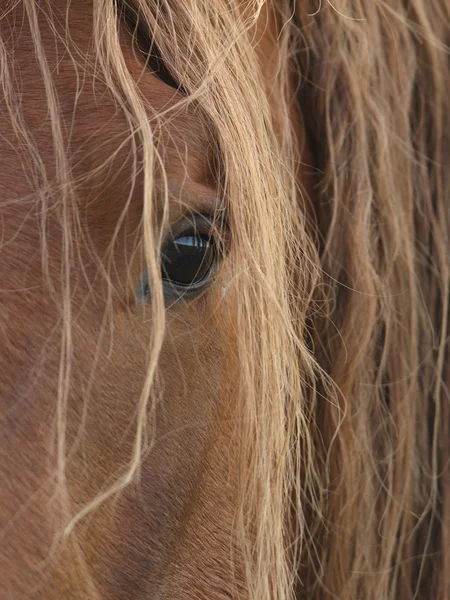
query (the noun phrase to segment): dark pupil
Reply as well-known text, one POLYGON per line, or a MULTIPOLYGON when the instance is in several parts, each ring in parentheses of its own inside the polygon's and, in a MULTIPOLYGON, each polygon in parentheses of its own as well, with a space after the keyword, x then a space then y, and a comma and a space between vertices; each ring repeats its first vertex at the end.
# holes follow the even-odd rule
POLYGON ((186 235, 178 238, 164 247, 162 254, 162 278, 175 283, 188 286, 202 281, 207 275, 213 264, 214 258, 214 247, 213 242, 210 238, 197 235, 186 235))

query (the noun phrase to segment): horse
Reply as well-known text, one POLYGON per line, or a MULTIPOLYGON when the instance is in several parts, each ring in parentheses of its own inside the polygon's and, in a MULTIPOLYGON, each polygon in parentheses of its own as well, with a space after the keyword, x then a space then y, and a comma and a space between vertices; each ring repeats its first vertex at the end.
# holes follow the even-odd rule
POLYGON ((449 6, 436 0, 333 0, 1 0, 0 5, 1 102, 0 107, 0 326, 2 345, 0 356, 0 598, 18 600, 187 600, 191 599, 290 600, 445 600, 450 592, 450 540, 449 397, 450 181, 449 6))

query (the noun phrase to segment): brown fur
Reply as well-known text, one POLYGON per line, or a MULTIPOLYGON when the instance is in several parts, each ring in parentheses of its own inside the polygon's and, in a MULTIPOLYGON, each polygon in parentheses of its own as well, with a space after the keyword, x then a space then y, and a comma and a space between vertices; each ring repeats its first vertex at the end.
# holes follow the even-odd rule
MULTIPOLYGON (((94 520, 80 527, 86 563, 94 567, 96 584, 103 598, 151 598, 224 597, 229 586, 231 565, 227 563, 233 514, 233 486, 229 476, 234 450, 225 419, 234 394, 223 374, 229 377, 232 340, 227 329, 226 306, 213 315, 213 302, 204 297, 189 305, 174 306, 168 321, 166 342, 160 362, 165 391, 159 403, 155 447, 142 465, 141 486, 129 488, 112 507, 99 511, 94 520)), ((1 196, 6 206, 2 211, 1 396, 2 400, 1 453, 2 488, 1 505, 2 552, 0 570, 0 597, 62 599, 90 597, 91 592, 83 590, 81 569, 74 549, 57 550, 58 561, 48 557, 57 520, 52 514, 51 443, 53 437, 55 388, 59 364, 58 312, 41 270, 39 211, 20 156, 20 149, 6 118, 2 119, 2 167, 1 196), (15 200, 30 195, 28 202, 15 200)), ((130 269, 129 258, 139 240, 141 179, 137 181, 129 211, 114 248, 113 330, 105 323, 107 287, 100 268, 129 191, 131 152, 127 143, 114 161, 82 190, 81 225, 82 238, 73 275, 76 289, 74 378, 78 394, 71 396, 68 419, 71 474, 69 484, 75 506, 85 504, 123 464, 130 451, 135 404, 146 373, 146 348, 151 322, 131 300, 137 291, 141 263, 130 269), (95 357, 103 326, 105 339, 95 357)), ((86 79, 75 109, 75 67, 41 14, 43 45, 56 51, 49 54, 66 131, 74 118, 69 146, 80 175, 102 165, 128 133, 122 114, 118 113, 102 81, 92 71, 91 2, 77 2, 69 11, 70 33, 79 53, 75 58, 86 79)), ((194 210, 200 201, 210 206, 216 196, 207 165, 208 135, 192 110, 172 122, 164 158, 171 186, 183 185, 183 201, 194 210)), ((19 6, 2 21, 2 36, 12 36, 24 115, 52 178, 52 140, 44 104, 35 100, 45 94, 29 42, 30 35, 19 6)), ((61 237, 56 198, 47 215, 50 281, 57 286, 61 237)), ((173 101, 175 92, 149 73, 142 73, 140 87, 155 110, 173 101)), ((132 71, 142 72, 129 46, 127 55, 132 71)), ((66 2, 52 3, 52 10, 63 12, 66 2)), ((181 209, 174 200, 172 221, 181 209)))

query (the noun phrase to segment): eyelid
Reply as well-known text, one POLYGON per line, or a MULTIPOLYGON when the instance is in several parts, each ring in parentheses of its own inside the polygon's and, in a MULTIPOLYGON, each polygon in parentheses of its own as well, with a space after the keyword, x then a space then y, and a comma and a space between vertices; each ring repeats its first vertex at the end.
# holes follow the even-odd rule
POLYGON ((162 238, 162 247, 167 244, 172 242, 183 235, 192 235, 193 232, 200 235, 207 235, 210 237, 215 237, 215 242, 218 247, 223 247, 224 242, 227 238, 229 231, 225 215, 220 213, 219 218, 217 214, 191 214, 193 215, 183 217, 174 224, 170 226, 168 233, 162 238))
POLYGON ((171 241, 189 232, 195 231, 200 233, 209 232, 212 227, 212 221, 210 217, 205 215, 194 215, 183 217, 171 226, 168 233, 163 240, 163 244, 171 241))

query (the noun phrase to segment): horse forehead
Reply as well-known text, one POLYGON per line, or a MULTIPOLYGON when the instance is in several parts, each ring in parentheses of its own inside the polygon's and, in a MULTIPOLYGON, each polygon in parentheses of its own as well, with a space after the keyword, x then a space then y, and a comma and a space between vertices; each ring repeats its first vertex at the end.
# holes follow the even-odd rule
MULTIPOLYGON (((90 124, 85 127, 91 134, 93 125, 99 129, 102 123, 109 120, 112 112, 117 113, 112 99, 108 100, 102 92, 102 81, 92 66, 96 64, 93 23, 94 19, 92 0, 80 0, 74 3, 63 0, 50 0, 52 11, 58 18, 51 23, 52 16, 41 12, 38 16, 42 27, 41 36, 55 79, 61 82, 58 92, 62 106, 72 110, 74 97, 84 105, 84 113, 79 120, 82 126, 88 118, 90 124), (62 30, 55 36, 55 24, 58 31, 58 22, 63 23, 62 15, 67 15, 70 38, 65 37, 62 30), (86 84, 86 74, 96 80, 94 86, 86 84), (64 40, 68 40, 69 48, 57 48, 64 40), (77 88, 81 79, 83 83, 81 91, 77 88)), ((171 114, 170 123, 165 129, 164 144, 169 151, 168 155, 171 163, 174 156, 180 157, 188 146, 191 163, 197 160, 202 163, 208 143, 208 133, 192 105, 187 105, 184 110, 171 114)), ((140 61, 132 44, 132 37, 123 24, 120 36, 123 54, 128 68, 137 83, 149 109, 149 117, 168 109, 182 99, 182 95, 161 81, 140 61)), ((276 102, 277 90, 276 76, 279 50, 277 41, 280 25, 271 2, 264 4, 255 23, 253 39, 270 99, 276 102)), ((248 0, 236 0, 243 14, 252 9, 252 3, 248 0)), ((30 56, 35 53, 30 47, 26 53, 27 69, 34 69, 30 56)), ((111 124, 112 128, 119 126, 119 119, 111 124)), ((28 81, 35 79, 30 71, 28 81)), ((24 43, 30 46, 30 37, 24 43)))
MULTIPOLYGON (((117 112, 117 103, 97 66, 96 46, 94 38, 94 13, 92 0, 83 0, 73 3, 66 0, 51 0, 52 14, 47 14, 42 11, 38 13, 39 32, 54 85, 62 118, 69 124, 73 122, 74 140, 85 144, 86 139, 91 140, 100 130, 103 138, 120 138, 121 134, 129 135, 129 127, 121 111, 117 112), (67 15, 67 20, 62 19, 61 15, 67 15), (65 29, 67 21, 68 35, 65 29)), ((189 160, 194 166, 197 159, 203 163, 207 139, 206 129, 192 106, 188 105, 181 111, 171 112, 164 128, 156 128, 160 135, 155 141, 161 141, 166 149, 170 166, 186 156, 186 148, 189 147, 189 160)), ((156 114, 168 110, 184 98, 181 94, 163 82, 146 67, 144 62, 133 47, 131 34, 123 23, 119 36, 124 59, 130 73, 141 93, 152 126, 156 114)), ((35 61, 29 59, 36 54, 29 33, 23 26, 22 8, 18 7, 15 14, 8 19, 12 35, 16 33, 21 25, 17 43, 16 63, 19 67, 22 81, 26 81, 28 89, 34 100, 26 109, 27 119, 40 124, 47 116, 48 109, 44 101, 36 102, 36 92, 44 99, 45 95, 44 84, 35 61)), ((103 143, 99 148, 99 154, 110 151, 108 143, 103 143)))

